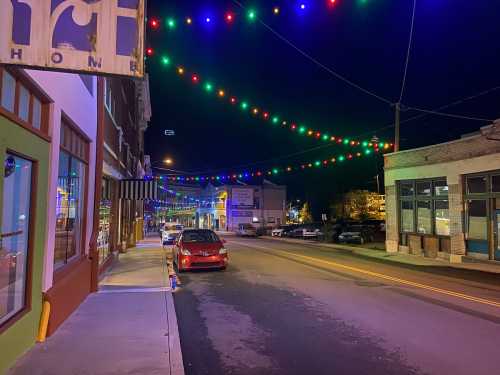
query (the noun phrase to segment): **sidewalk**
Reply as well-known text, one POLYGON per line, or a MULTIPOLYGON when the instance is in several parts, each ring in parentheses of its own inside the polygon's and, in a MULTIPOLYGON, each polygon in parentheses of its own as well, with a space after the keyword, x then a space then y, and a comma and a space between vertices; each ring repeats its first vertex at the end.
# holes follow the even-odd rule
POLYGON ((120 254, 119 259, 103 279, 98 293, 90 295, 72 316, 60 327, 58 331, 43 344, 36 344, 8 373, 12 375, 29 375, 144 374, 164 374, 179 375, 184 374, 177 323, 172 295, 169 287, 165 251, 159 246, 160 240, 156 237, 143 241, 125 254, 120 254))
POLYGON ((493 264, 489 264, 477 262, 451 263, 445 260, 426 258, 422 256, 398 253, 389 253, 385 251, 366 248, 359 246, 353 246, 338 244, 320 243, 322 242, 294 239, 266 236, 262 237, 264 238, 284 242, 298 244, 307 244, 308 246, 312 246, 324 248, 329 248, 333 250, 337 250, 346 251, 363 257, 372 258, 395 263, 423 266, 445 266, 453 268, 477 271, 486 272, 496 274, 500 274, 500 266, 493 264))

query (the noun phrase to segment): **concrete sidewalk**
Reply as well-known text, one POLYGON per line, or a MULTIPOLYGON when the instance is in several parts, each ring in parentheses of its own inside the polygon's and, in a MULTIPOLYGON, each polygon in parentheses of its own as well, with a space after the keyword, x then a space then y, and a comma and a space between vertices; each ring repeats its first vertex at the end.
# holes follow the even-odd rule
POLYGON ((444 266, 461 269, 479 271, 497 274, 500 274, 500 266, 494 264, 490 264, 475 262, 451 263, 445 260, 427 258, 420 256, 408 254, 394 253, 389 253, 385 251, 366 248, 361 246, 353 246, 338 244, 333 244, 307 240, 293 239, 268 236, 263 236, 262 238, 297 244, 306 244, 309 246, 313 246, 323 248, 328 248, 335 250, 347 251, 354 254, 369 258, 373 258, 390 262, 405 264, 425 266, 444 266))
POLYGON ((38 344, 17 362, 8 374, 20 375, 29 374, 37 375, 110 374, 184 374, 177 322, 173 300, 169 285, 165 250, 161 248, 159 238, 152 238, 142 242, 125 254, 120 254, 119 259, 103 279, 98 293, 90 295, 72 316, 60 327, 58 331, 43 344, 38 344))

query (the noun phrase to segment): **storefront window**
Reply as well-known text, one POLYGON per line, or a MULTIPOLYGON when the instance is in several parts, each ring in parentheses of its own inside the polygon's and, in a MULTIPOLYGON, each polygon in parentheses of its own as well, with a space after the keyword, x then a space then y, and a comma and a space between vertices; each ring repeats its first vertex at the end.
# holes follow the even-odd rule
POLYGON ((440 177, 435 179, 404 181, 398 182, 399 188, 400 214, 401 220, 401 232, 414 232, 422 234, 439 235, 450 235, 448 202, 447 198, 448 194, 448 186, 445 178, 440 177))
POLYGON ((108 257, 110 253, 110 246, 111 224, 111 211, 112 203, 110 199, 110 181, 106 179, 103 179, 102 184, 101 201, 100 205, 99 228, 98 242, 99 262, 101 264, 105 262, 108 257))
POLYGON ((434 192, 435 196, 447 196, 449 189, 446 180, 441 180, 439 181, 434 181, 433 184, 434 188, 434 192))
POLYGON ((430 196, 431 194, 431 182, 429 181, 427 182, 419 182, 416 184, 417 190, 417 195, 422 196, 430 196))
POLYGON ((491 188, 492 192, 500 192, 500 175, 495 175, 491 176, 491 188))
POLYGON ((434 211, 435 215, 434 220, 435 218, 435 231, 437 235, 450 236, 450 227, 449 208, 449 204, 448 200, 435 200, 435 207, 434 211))
POLYGON ((404 182, 400 184, 400 195, 404 197, 413 196, 414 194, 414 186, 413 182, 404 182))
POLYGON ((63 265, 76 256, 81 253, 81 249, 83 236, 83 212, 84 192, 85 170, 85 164, 67 153, 61 150, 59 161, 59 172, 57 194, 56 219, 56 232, 55 255, 54 262, 56 267, 63 265))
POLYGON ((487 185, 486 183, 487 179, 486 176, 480 176, 478 177, 468 177, 466 181, 467 181, 467 193, 472 194, 482 193, 486 193, 487 189, 487 185))
POLYGON ((19 117, 23 120, 27 122, 29 121, 29 116, 30 96, 30 92, 22 85, 20 85, 19 96, 19 110, 18 108, 19 117))
POLYGON ((3 70, 2 75, 2 81, 1 102, 1 106, 10 112, 14 112, 16 82, 15 78, 10 74, 7 71, 3 70))
POLYGON ((467 231, 468 229, 468 238, 475 240, 487 240, 487 200, 468 200, 467 204, 468 220, 467 231))
MULTIPOLYGON (((417 201, 417 232, 423 234, 432 234, 432 220, 431 201, 417 201)), ((430 194, 430 189, 429 192, 430 194)))
POLYGON ((11 154, 6 154, 3 176, 4 180, 3 191, 0 246, 0 325, 5 322, 25 307, 27 298, 26 293, 27 288, 26 284, 28 274, 29 234, 32 162, 11 154))
POLYGON ((414 206, 413 201, 402 201, 401 204, 401 217, 402 231, 405 232, 414 232, 414 206))

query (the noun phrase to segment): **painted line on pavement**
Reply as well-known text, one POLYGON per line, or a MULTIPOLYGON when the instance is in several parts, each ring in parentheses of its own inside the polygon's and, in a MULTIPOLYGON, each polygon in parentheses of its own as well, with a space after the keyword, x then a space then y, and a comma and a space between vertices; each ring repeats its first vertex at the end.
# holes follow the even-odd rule
POLYGON ((495 307, 500 308, 500 302, 498 302, 482 298, 451 291, 422 284, 399 278, 350 266, 331 261, 324 260, 277 249, 271 249, 268 247, 264 247, 256 245, 251 245, 235 241, 230 241, 233 243, 252 248, 256 248, 264 250, 282 253, 292 257, 301 258, 313 262, 325 264, 335 267, 382 279, 431 291, 437 293, 459 298, 470 301, 495 307))

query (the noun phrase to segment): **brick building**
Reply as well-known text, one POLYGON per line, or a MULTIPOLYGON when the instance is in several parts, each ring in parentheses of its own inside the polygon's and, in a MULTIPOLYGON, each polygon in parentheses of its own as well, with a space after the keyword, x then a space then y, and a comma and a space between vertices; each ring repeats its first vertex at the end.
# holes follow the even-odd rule
POLYGON ((127 199, 120 199, 119 192, 120 181, 130 179, 141 179, 145 176, 144 157, 144 134, 151 116, 148 80, 136 80, 121 78, 105 78, 104 101, 105 112, 104 121, 104 142, 102 191, 100 209, 100 228, 98 241, 99 261, 99 266, 101 273, 112 260, 114 254, 123 249, 134 245, 137 240, 141 238, 143 225, 143 202, 127 199))
POLYGON ((385 155, 385 180, 387 224, 386 229, 386 247, 388 252, 401 252, 421 255, 434 258, 441 258, 454 262, 460 262, 464 256, 472 258, 493 261, 500 261, 500 119, 492 124, 482 128, 476 133, 466 135, 455 141, 385 155))

